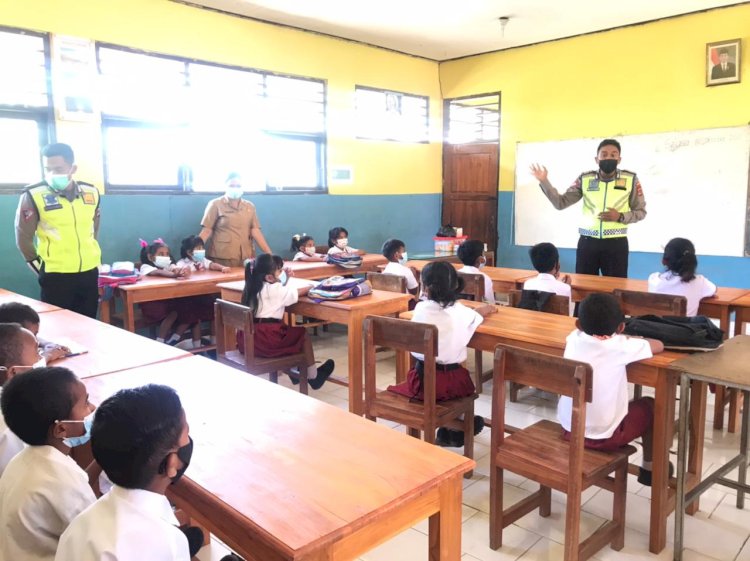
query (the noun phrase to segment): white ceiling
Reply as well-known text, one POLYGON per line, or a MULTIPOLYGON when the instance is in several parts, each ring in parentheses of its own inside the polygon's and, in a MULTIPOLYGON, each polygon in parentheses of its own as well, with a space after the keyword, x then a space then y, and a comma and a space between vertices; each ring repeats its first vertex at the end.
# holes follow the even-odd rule
POLYGON ((176 0, 184 2, 354 40, 436 60, 443 60, 550 40, 723 6, 741 3, 734 0, 628 0, 624 2, 605 2, 598 0, 382 0, 366 2, 362 0, 176 0), (498 19, 502 16, 510 17, 503 33, 498 19))

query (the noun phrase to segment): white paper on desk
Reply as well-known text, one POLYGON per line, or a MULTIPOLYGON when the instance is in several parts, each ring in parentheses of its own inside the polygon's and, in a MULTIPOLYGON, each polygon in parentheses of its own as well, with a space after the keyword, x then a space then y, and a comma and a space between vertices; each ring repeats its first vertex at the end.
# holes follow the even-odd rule
POLYGON ((56 346, 62 346, 67 347, 69 351, 66 357, 74 356, 86 353, 88 352, 88 349, 77 343, 69 339, 63 338, 59 338, 52 342, 48 342, 45 348, 53 348, 56 346))
POLYGON ((294 277, 290 277, 288 283, 291 287, 292 286, 296 288, 310 287, 314 287, 318 285, 319 281, 307 279, 298 278, 294 277))

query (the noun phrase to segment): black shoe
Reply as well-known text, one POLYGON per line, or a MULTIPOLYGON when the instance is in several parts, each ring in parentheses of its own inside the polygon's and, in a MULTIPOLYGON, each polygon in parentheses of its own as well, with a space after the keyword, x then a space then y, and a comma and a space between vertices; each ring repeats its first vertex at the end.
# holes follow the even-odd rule
MULTIPOLYGON (((441 427, 437 430, 435 443, 440 446, 447 447, 454 447, 456 448, 463 447, 465 443, 465 436, 463 431, 462 431, 441 427)), ((476 437, 483 429, 485 424, 483 417, 479 416, 474 416, 474 428, 473 432, 476 437)))
POLYGON ((474 416, 474 436, 480 434, 485 426, 485 422, 483 417, 479 416, 474 416))
POLYGON ((335 364, 332 359, 327 359, 317 370, 317 376, 313 379, 308 380, 308 384, 313 390, 317 390, 321 388, 332 373, 334 369, 335 364))
MULTIPOLYGON (((639 473, 637 477, 638 482, 645 486, 652 486, 652 470, 647 470, 642 467, 639 468, 639 473)), ((672 462, 669 462, 668 477, 671 478, 674 473, 674 466, 672 462)))
POLYGON ((287 372, 288 375, 293 385, 298 385, 299 383, 299 374, 297 373, 291 372, 287 372))
POLYGON ((451 442, 449 436, 449 429, 443 427, 438 428, 436 433, 435 444, 442 447, 447 447, 451 445, 451 442))
POLYGON ((231 553, 221 558, 220 561, 244 561, 239 556, 233 553, 231 553))
POLYGON ((187 539, 189 547, 189 551, 191 558, 195 556, 203 546, 204 540, 204 533, 200 528, 193 526, 189 526, 180 528, 185 535, 187 539))

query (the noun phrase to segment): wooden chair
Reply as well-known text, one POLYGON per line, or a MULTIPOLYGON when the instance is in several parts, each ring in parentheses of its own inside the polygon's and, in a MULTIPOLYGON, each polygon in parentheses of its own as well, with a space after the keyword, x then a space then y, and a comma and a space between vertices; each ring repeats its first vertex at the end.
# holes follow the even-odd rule
MULTIPOLYGON (((627 316, 636 316, 652 314, 662 316, 666 315, 677 316, 686 316, 687 299, 683 296, 679 296, 647 292, 616 289, 612 294, 618 302, 623 312, 627 316)), ((634 387, 634 398, 640 398, 642 395, 642 386, 637 383, 634 387)))
MULTIPOLYGON (((426 442, 434 444, 436 428, 444 426, 464 431, 464 457, 473 458, 474 430, 474 401, 477 395, 451 400, 436 402, 436 358, 438 351, 438 333, 437 326, 399 319, 374 316, 368 316, 364 322, 365 358, 365 399, 364 410, 366 417, 372 420, 383 418, 405 425, 410 435, 419 439, 422 430, 426 442), (424 376, 423 389, 424 401, 419 401, 388 391, 378 391, 376 387, 376 348, 379 346, 405 352, 416 352, 424 355, 424 376), (458 420, 462 414, 464 419, 458 420)), ((472 471, 464 476, 470 479, 472 471)))
POLYGON ((383 273, 369 272, 366 274, 366 278, 371 284, 373 289, 408 294, 406 278, 398 275, 383 273))
POLYGON ((624 542, 628 456, 636 450, 631 445, 610 453, 584 449, 585 421, 585 404, 592 399, 592 370, 591 365, 533 351, 498 345, 495 352, 492 409, 490 496, 490 547, 495 550, 502 546, 503 529, 538 507, 540 516, 547 517, 551 512, 551 488, 567 494, 565 526, 564 561, 584 561, 608 543, 616 550, 622 549, 624 542), (544 420, 505 437, 505 380, 519 382, 572 398, 571 440, 563 439, 560 424, 544 420), (581 492, 594 484, 614 493, 612 518, 581 543, 580 534, 581 492), (538 482, 541 488, 532 495, 507 508, 503 509, 503 473, 505 469, 538 482))
MULTIPOLYGON (((478 302, 483 302, 485 291, 484 278, 482 274, 457 272, 458 276, 464 280, 464 287, 462 297, 471 300, 478 302)), ((492 375, 491 369, 485 373, 483 370, 483 364, 482 351, 478 350, 474 350, 475 367, 474 378, 474 383, 478 394, 481 394, 484 381, 491 379, 492 375)))
POLYGON ((215 305, 216 354, 218 362, 228 365, 255 375, 269 374, 269 378, 272 382, 278 383, 278 370, 287 370, 296 366, 299 370, 299 378, 300 392, 307 395, 308 391, 307 370, 307 363, 303 352, 276 358, 268 358, 256 357, 254 349, 254 339, 255 325, 251 308, 217 298, 215 305), (242 331, 244 336, 244 355, 234 348, 234 339, 236 331, 242 331))
POLYGON ((330 249, 328 245, 324 245, 316 245, 315 248, 316 253, 322 254, 325 255, 327 254, 329 249, 330 249))
MULTIPOLYGON (((545 304, 541 312, 568 316, 570 313, 570 299, 564 296, 556 295, 552 295, 545 304)), ((518 308, 520 304, 522 295, 522 290, 513 290, 508 292, 509 304, 510 307, 518 308)), ((510 382, 509 387, 509 400, 514 403, 518 401, 518 393, 525 386, 516 382, 510 382)))

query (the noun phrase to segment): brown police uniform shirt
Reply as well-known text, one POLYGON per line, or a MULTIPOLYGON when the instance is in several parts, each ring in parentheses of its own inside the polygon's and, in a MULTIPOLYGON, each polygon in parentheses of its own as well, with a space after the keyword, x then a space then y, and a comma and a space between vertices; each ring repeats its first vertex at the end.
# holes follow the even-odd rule
POLYGON ((209 202, 207 206, 201 223, 202 227, 212 230, 209 246, 206 253, 211 260, 232 261, 234 266, 241 266, 245 259, 253 258, 255 254, 251 233, 252 228, 261 228, 257 215, 255 207, 251 202, 241 199, 238 208, 234 208, 229 200, 223 196, 209 202))

